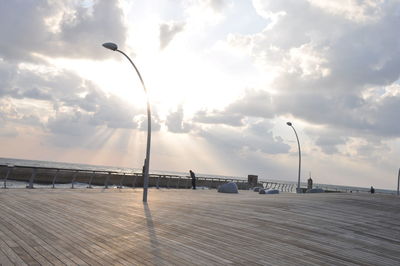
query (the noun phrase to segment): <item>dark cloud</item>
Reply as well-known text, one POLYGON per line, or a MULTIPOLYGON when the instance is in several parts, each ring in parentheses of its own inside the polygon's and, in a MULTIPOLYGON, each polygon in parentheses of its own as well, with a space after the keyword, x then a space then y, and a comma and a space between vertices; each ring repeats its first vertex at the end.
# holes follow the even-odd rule
MULTIPOLYGON (((133 121, 135 114, 136 110, 132 106, 127 103, 122 101, 120 98, 114 96, 110 96, 106 98, 107 100, 99 104, 95 108, 96 110, 93 115, 93 120, 96 124, 100 124, 105 123, 108 128, 124 128, 133 129, 138 127, 137 123, 133 121)), ((85 97, 84 102, 89 102, 89 99, 85 97)))
POLYGON ((272 118, 275 116, 274 112, 274 108, 271 94, 267 92, 263 91, 250 90, 246 90, 244 96, 240 98, 236 101, 232 103, 226 108, 226 112, 244 116, 257 117, 272 118))
MULTIPOLYGON (((76 56, 77 57, 87 56, 93 59, 99 59, 100 54, 103 54, 101 44, 107 41, 111 41, 122 45, 125 41, 126 37, 126 28, 123 22, 123 13, 121 8, 116 1, 99 0, 94 2, 92 9, 91 11, 81 6, 76 7, 73 18, 61 20, 60 29, 61 27, 59 49, 62 51, 68 51, 68 57, 76 56)), ((100 57, 104 58, 106 55, 100 57)), ((57 49, 55 52, 58 53, 57 49)))
POLYGON ((212 8, 215 12, 222 12, 227 5, 228 5, 228 1, 226 0, 207 0, 207 2, 212 8))
POLYGON ((170 112, 166 119, 165 124, 170 132, 177 133, 186 133, 190 131, 193 127, 192 125, 183 121, 184 115, 183 107, 179 106, 175 112, 170 112))
POLYGON ((121 44, 125 42, 125 34, 126 28, 123 22, 123 14, 121 9, 115 2, 103 0, 94 1, 94 5, 89 8, 76 4, 76 1, 48 1, 44 0, 32 1, 18 1, 2 1, 0 4, 0 35, 8 38, 0 38, 0 57, 10 61, 16 60, 33 61, 40 60, 33 54, 38 54, 57 57, 72 57, 98 59, 106 57, 107 53, 100 52, 102 48, 101 44, 107 41, 111 40, 121 44))
POLYGON ((272 95, 268 92, 257 90, 246 90, 243 96, 230 104, 222 110, 202 110, 197 112, 193 118, 194 122, 209 124, 223 124, 236 127, 240 127, 245 125, 244 120, 247 117, 252 117, 273 118, 276 116, 276 112, 273 101, 272 95))
POLYGON ((230 152, 233 154, 240 154, 240 152, 245 150, 256 151, 268 154, 288 153, 290 146, 284 143, 282 138, 274 136, 272 132, 272 126, 268 121, 262 120, 254 122, 249 122, 246 128, 242 129, 228 127, 221 125, 215 125, 211 127, 204 127, 197 133, 219 149, 230 152))
POLYGON ((94 135, 96 129, 93 125, 92 121, 92 116, 86 113, 81 112, 77 110, 72 110, 69 112, 57 112, 56 115, 49 118, 46 126, 52 133, 57 134, 75 136, 79 136, 94 135))
POLYGON ((315 133, 318 135, 313 137, 315 137, 315 144, 320 147, 323 152, 327 154, 331 154, 338 153, 340 152, 338 148, 339 145, 344 145, 349 140, 348 136, 341 136, 342 132, 338 132, 333 130, 321 130, 315 133))
POLYGON ((160 41, 160 48, 161 50, 167 47, 170 42, 172 41, 175 36, 175 35, 184 30, 185 24, 184 22, 171 22, 167 23, 162 23, 160 26, 160 37, 159 35, 160 41))
POLYGON ((224 124, 226 125, 238 127, 239 126, 243 126, 243 122, 244 116, 233 113, 231 113, 223 111, 218 111, 216 110, 208 112, 209 111, 201 110, 203 111, 198 111, 195 115, 193 119, 194 122, 209 124, 224 124))
MULTIPOLYGON (((157 113, 153 111, 151 117, 151 130, 152 132, 159 131, 161 128, 161 124, 162 122, 159 117, 157 113)), ((148 119, 147 115, 138 115, 138 129, 142 131, 147 131, 148 129, 148 119)))

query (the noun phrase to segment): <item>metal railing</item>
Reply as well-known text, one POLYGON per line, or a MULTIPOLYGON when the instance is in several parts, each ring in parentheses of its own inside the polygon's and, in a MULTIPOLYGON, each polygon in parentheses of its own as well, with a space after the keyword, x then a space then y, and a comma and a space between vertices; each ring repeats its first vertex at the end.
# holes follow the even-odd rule
MULTIPOLYGON (((26 188, 35 188, 35 184, 45 184, 54 189, 58 184, 71 184, 70 188, 74 189, 77 183, 85 184, 86 188, 92 188, 96 186, 106 189, 112 186, 118 188, 129 187, 134 188, 143 186, 143 173, 116 171, 80 169, 72 168, 58 168, 34 166, 12 165, 0 165, 0 180, 3 179, 3 184, 2 188, 8 188, 7 183, 9 180, 27 182, 26 188)), ((164 188, 191 188, 191 179, 189 176, 164 174, 149 174, 149 187, 164 188)), ((247 190, 253 187, 247 180, 238 178, 208 177, 198 176, 196 179, 196 186, 200 188, 216 188, 220 185, 229 182, 235 182, 240 190, 247 190)), ((295 184, 276 182, 259 181, 257 185, 266 188, 277 189, 283 192, 293 192, 295 189, 295 184)))

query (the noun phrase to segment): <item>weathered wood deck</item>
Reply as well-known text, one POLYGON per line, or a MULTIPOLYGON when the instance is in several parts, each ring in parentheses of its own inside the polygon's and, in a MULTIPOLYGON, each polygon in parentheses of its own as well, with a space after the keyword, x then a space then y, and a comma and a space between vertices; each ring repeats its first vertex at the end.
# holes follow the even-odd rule
POLYGON ((362 194, 296 194, 262 195, 249 191, 242 191, 238 194, 221 194, 213 190, 202 190, 150 189, 148 205, 141 202, 142 190, 58 189, 1 189, 0 194, 0 265, 26 264, 83 265, 221 265, 229 264, 244 265, 400 265, 400 198, 393 196, 362 194))

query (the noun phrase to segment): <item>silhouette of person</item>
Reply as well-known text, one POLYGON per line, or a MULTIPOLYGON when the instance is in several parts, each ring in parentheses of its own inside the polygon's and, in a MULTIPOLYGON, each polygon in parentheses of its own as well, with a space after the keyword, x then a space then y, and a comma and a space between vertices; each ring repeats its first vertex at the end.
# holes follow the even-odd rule
POLYGON ((195 174, 192 170, 188 171, 190 172, 190 176, 192 180, 192 188, 195 189, 196 189, 196 179, 195 174))
POLYGON ((371 194, 375 193, 375 188, 374 190, 373 186, 371 186, 370 191, 371 194))

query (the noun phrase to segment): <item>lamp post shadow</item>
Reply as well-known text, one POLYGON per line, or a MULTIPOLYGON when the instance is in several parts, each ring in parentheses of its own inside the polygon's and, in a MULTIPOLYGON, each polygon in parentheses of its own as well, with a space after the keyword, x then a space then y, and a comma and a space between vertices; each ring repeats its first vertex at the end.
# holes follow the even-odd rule
POLYGON ((144 213, 146 221, 146 225, 148 233, 149 240, 151 251, 152 256, 153 254, 153 259, 152 263, 156 265, 161 265, 162 263, 162 253, 160 249, 160 243, 159 243, 154 224, 150 208, 147 202, 144 202, 143 205, 144 209, 144 213))

